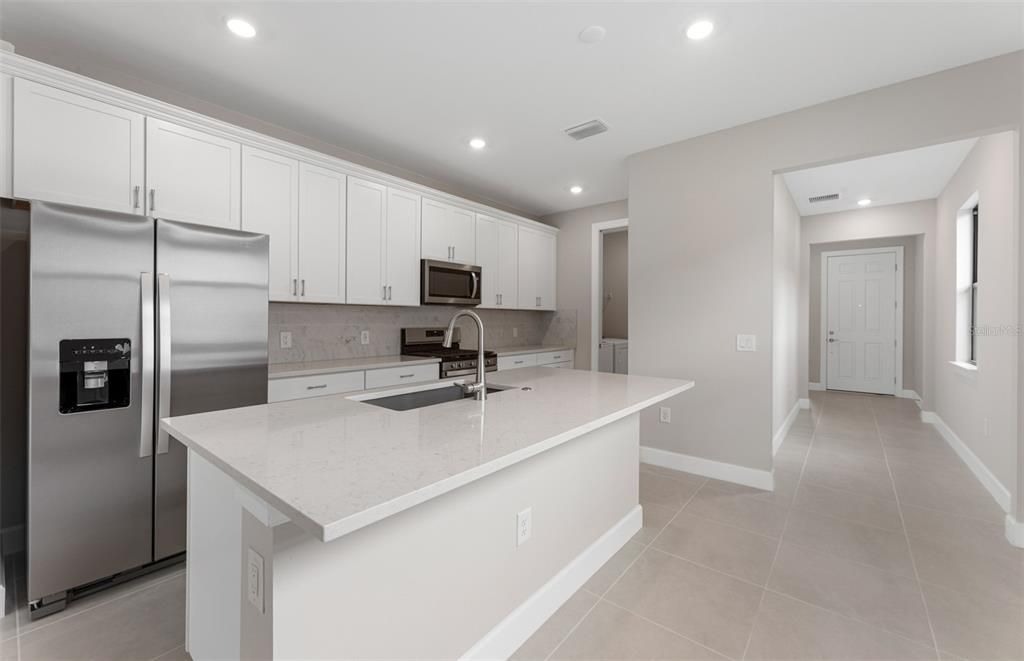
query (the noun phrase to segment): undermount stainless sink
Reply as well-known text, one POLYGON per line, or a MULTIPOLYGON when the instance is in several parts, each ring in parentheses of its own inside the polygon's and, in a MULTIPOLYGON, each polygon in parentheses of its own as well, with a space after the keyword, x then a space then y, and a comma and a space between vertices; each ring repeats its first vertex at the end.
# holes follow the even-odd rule
MULTIPOLYGON (((398 411, 404 411, 436 405, 449 402, 475 398, 475 393, 465 393, 460 385, 453 384, 448 386, 437 387, 392 395, 383 394, 378 397, 362 399, 358 401, 398 411)), ((510 388, 503 386, 487 386, 487 395, 499 392, 510 388)))

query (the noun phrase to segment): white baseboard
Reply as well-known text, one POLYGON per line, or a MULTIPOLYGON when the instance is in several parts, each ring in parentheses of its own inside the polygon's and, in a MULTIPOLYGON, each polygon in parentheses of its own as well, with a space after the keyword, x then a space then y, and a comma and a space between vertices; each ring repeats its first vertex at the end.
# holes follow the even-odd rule
POLYGON ((899 392, 895 395, 900 398, 905 398, 920 401, 920 396, 913 390, 905 389, 899 392))
POLYGON ((1011 495, 1009 491, 994 475, 974 453, 935 412, 927 411, 921 411, 921 421, 932 424, 990 494, 996 502, 1005 512, 1009 512, 1011 508, 1011 495))
POLYGON ((1018 521, 1010 514, 1007 514, 1005 521, 1005 532, 1007 540, 1014 546, 1024 549, 1024 522, 1018 521))
POLYGON ((798 400, 798 404, 801 409, 808 410, 811 408, 811 403, 809 398, 802 398, 798 400))
POLYGON ((772 445, 772 449, 773 457, 781 446, 801 409, 801 400, 797 400, 773 438, 772 445))
POLYGON ((823 384, 819 383, 812 382, 808 384, 808 389, 811 391, 822 391, 826 390, 823 384))
POLYGON ((638 505, 512 612, 462 656, 462 659, 507 659, 538 629, 619 550, 641 529, 643 520, 642 508, 638 505))
POLYGON ((3 554, 8 555, 24 551, 26 547, 25 540, 25 525, 15 525, 0 529, 0 547, 3 551, 3 554))
POLYGON ((773 472, 761 470, 673 452, 645 446, 640 446, 641 462, 672 469, 770 491, 774 490, 773 472))

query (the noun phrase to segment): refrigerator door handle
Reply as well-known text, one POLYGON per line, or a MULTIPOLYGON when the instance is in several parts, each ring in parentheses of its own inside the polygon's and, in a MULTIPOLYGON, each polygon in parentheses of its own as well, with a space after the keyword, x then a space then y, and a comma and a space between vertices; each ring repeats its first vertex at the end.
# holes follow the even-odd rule
MULTIPOLYGON (((165 273, 159 273, 157 277, 158 283, 158 295, 159 317, 158 325, 159 343, 159 357, 158 366, 159 370, 158 393, 158 419, 166 417, 170 414, 171 372, 171 313, 169 289, 169 276, 165 273)), ((157 454, 166 454, 168 450, 168 434, 160 428, 157 435, 157 454)))
POLYGON ((155 339, 154 326, 154 285, 152 272, 141 272, 140 277, 141 305, 141 334, 140 338, 141 372, 141 419, 139 457, 144 458, 152 456, 153 450, 154 368, 153 344, 155 339))

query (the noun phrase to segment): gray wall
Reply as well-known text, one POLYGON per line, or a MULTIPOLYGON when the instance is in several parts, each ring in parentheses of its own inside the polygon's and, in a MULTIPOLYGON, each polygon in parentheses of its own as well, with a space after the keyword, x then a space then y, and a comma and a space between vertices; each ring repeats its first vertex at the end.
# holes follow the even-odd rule
POLYGON ((603 237, 602 268, 602 292, 603 296, 602 323, 602 336, 614 338, 628 338, 628 231, 618 231, 606 233, 603 237))
MULTIPOLYGON (((845 250, 857 250, 901 246, 904 250, 904 295, 902 344, 903 348, 903 388, 916 391, 922 386, 921 373, 923 358, 923 329, 917 324, 923 316, 924 300, 918 290, 920 285, 918 264, 922 262, 923 255, 918 255, 919 246, 923 246, 923 235, 812 244, 810 248, 809 273, 809 305, 808 380, 813 383, 820 383, 821 319, 821 289, 822 285, 821 252, 845 250)), ((855 210, 849 214, 858 214, 855 210)))
POLYGON ((773 436, 778 433, 799 399, 798 349, 799 341, 798 325, 799 321, 800 263, 799 257, 801 220, 796 206, 782 176, 775 175, 773 185, 773 239, 772 302, 773 306, 772 341, 772 393, 773 403, 772 426, 773 436))
POLYGON ((659 424, 656 410, 643 413, 641 434, 644 445, 764 471, 772 470, 772 361, 770 352, 772 327, 772 282, 762 274, 772 273, 773 224, 772 220, 773 174, 793 169, 897 151, 1019 127, 1023 120, 1024 52, 1020 51, 633 155, 628 159, 631 252, 644 258, 630 261, 631 372, 647 375, 695 378, 696 387, 666 403, 674 408, 671 424, 659 424), (735 352, 736 333, 758 334, 759 352, 735 352))
POLYGON ((561 229, 558 237, 557 298, 559 310, 576 311, 577 321, 577 333, 575 365, 579 369, 590 369, 591 327, 591 227, 594 223, 627 218, 629 213, 627 200, 622 200, 550 215, 541 220, 561 229))

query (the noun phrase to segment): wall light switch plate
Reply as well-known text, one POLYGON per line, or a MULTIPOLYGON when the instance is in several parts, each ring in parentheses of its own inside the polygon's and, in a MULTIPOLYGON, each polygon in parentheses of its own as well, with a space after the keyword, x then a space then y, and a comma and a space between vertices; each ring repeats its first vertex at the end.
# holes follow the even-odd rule
POLYGON ((360 336, 360 343, 363 345, 368 345, 370 342, 370 332, 367 330, 362 330, 360 336))
POLYGON ((248 549, 247 572, 247 597, 250 604, 254 606, 259 613, 264 613, 264 561, 261 555, 251 548, 248 549))
POLYGON ((736 351, 747 351, 751 352, 756 351, 757 338, 756 335, 750 334, 738 334, 736 337, 736 351))
POLYGON ((289 349, 293 347, 292 340, 292 333, 289 331, 282 331, 279 335, 281 349, 289 349))
POLYGON ((671 407, 664 407, 660 407, 660 423, 671 423, 671 407))
POLYGON ((532 508, 527 508, 517 514, 517 547, 522 545, 528 541, 532 534, 532 508))

